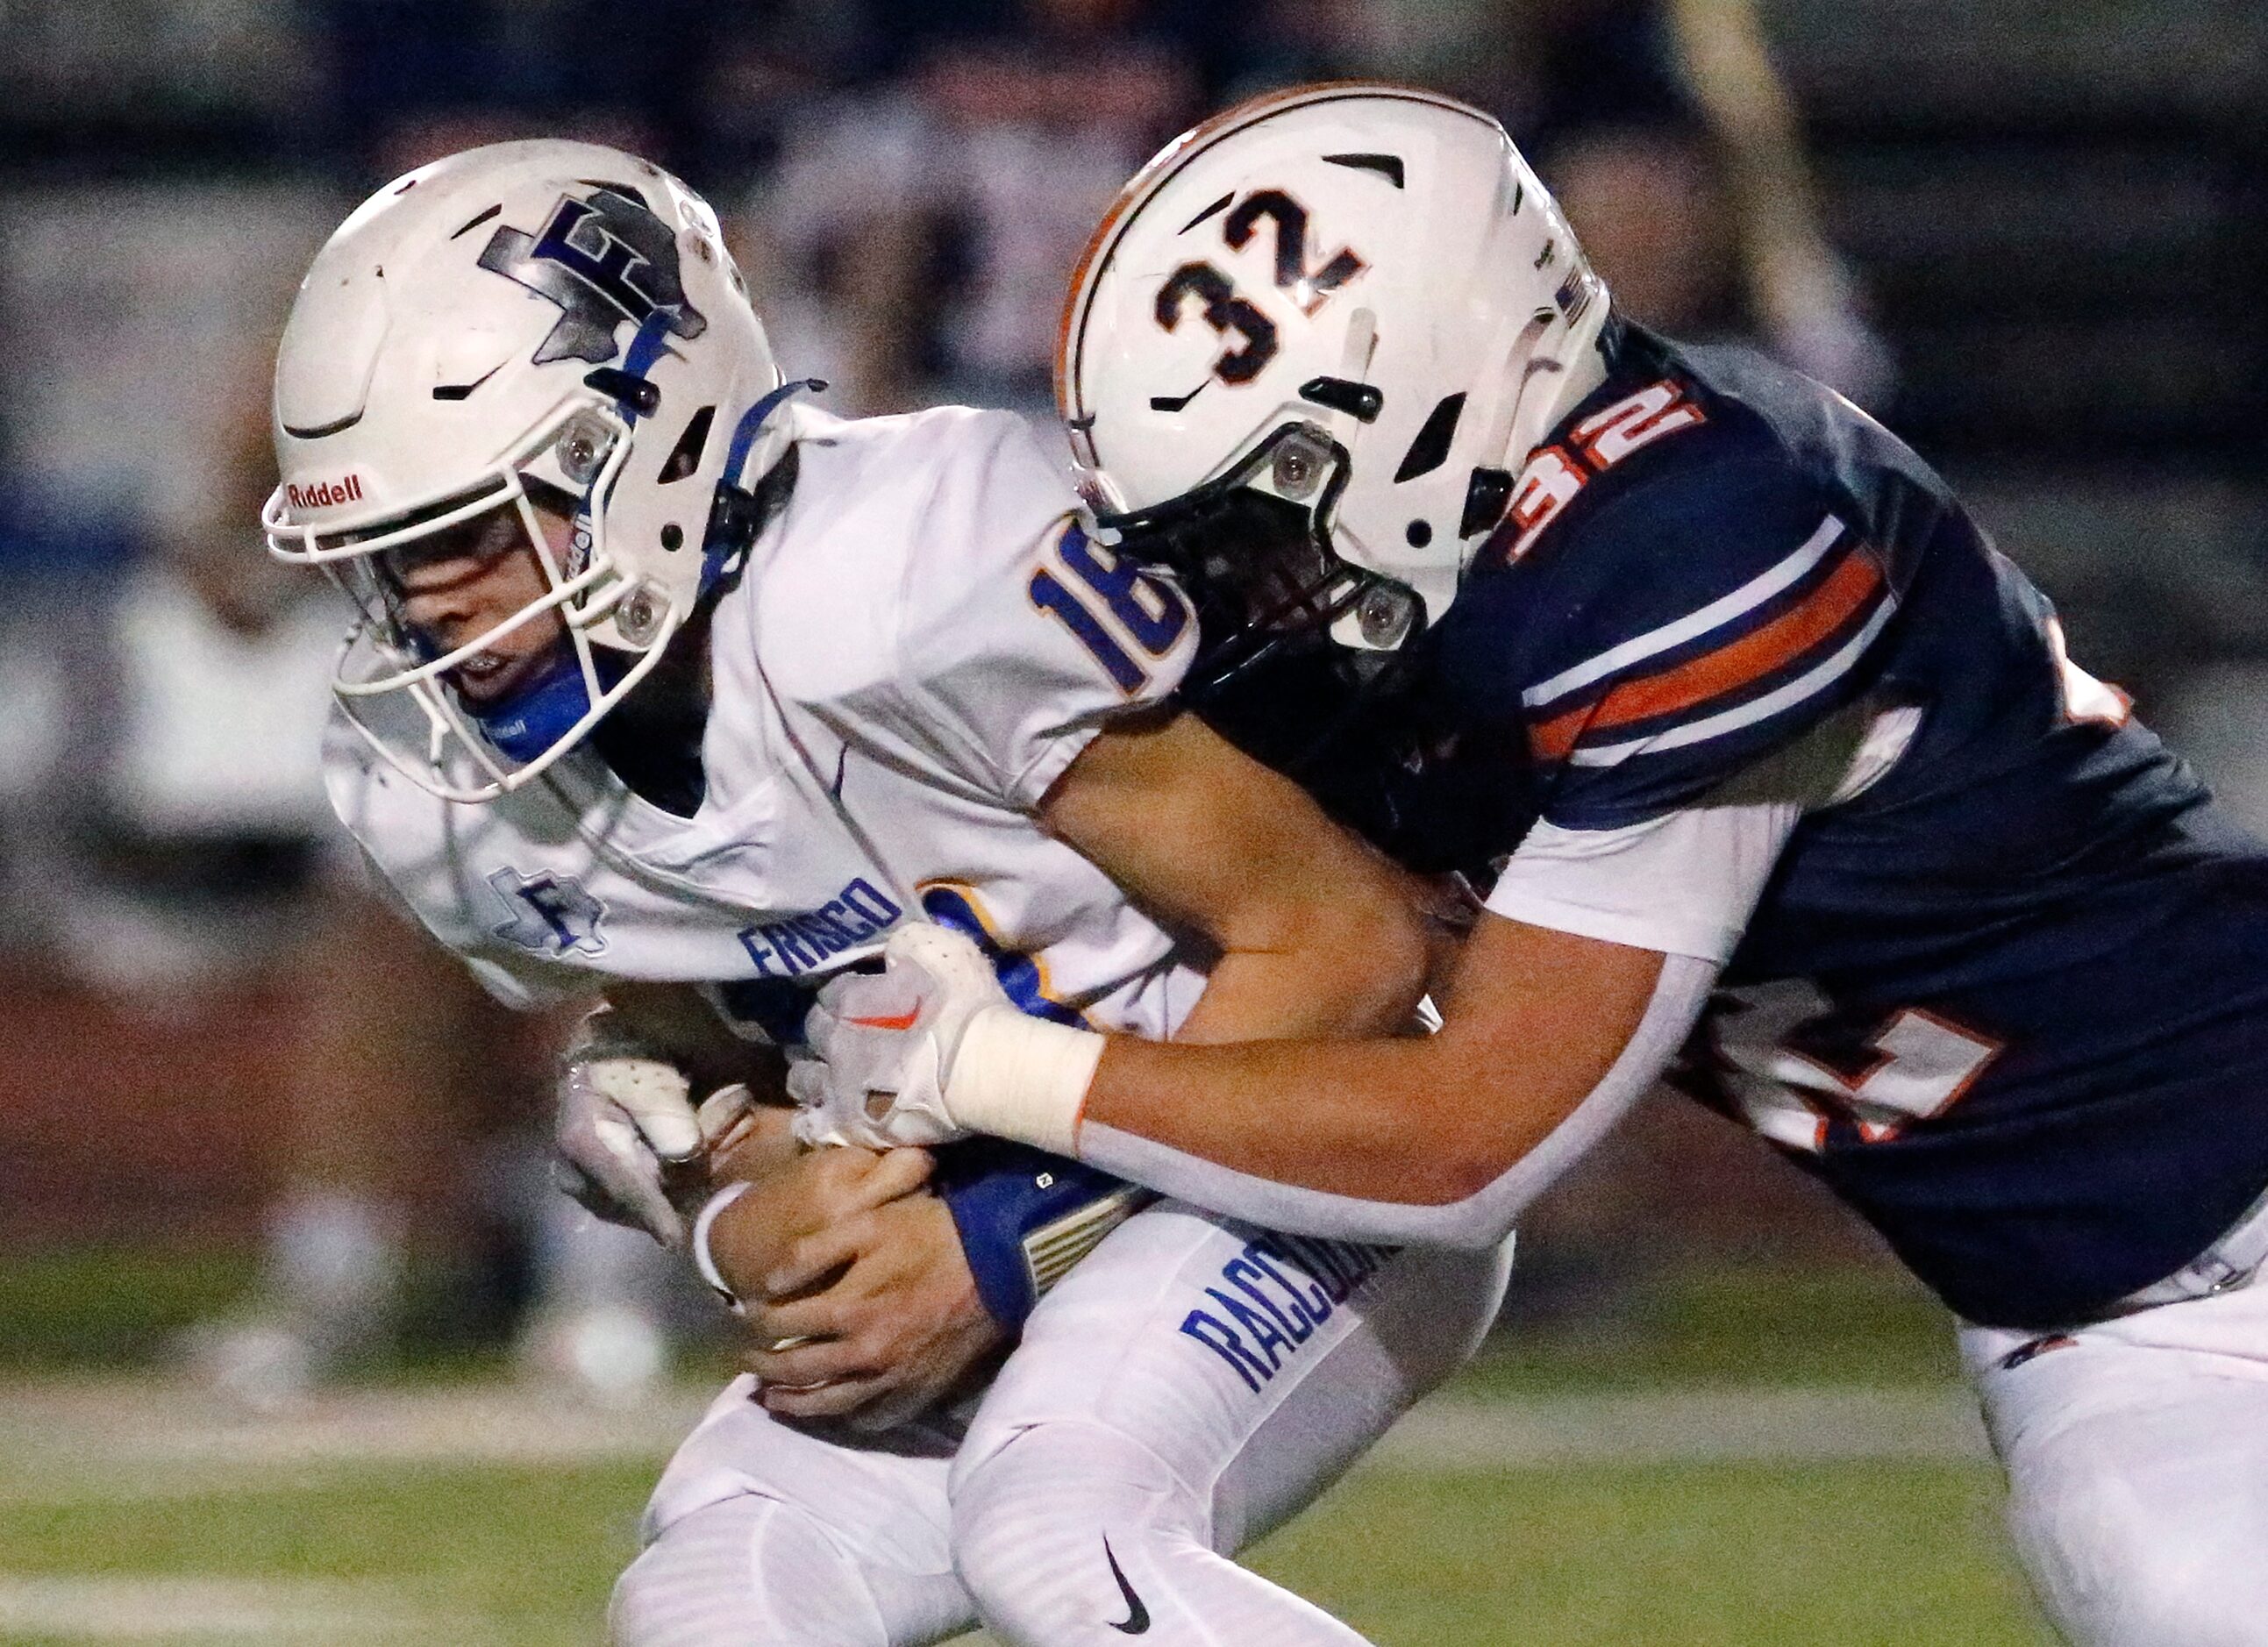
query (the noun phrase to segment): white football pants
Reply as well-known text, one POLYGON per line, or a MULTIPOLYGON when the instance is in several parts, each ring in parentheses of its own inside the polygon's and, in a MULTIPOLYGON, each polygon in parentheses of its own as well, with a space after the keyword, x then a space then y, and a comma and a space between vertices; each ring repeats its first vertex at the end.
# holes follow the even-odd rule
POLYGON ((955 1449, 950 1434, 910 1427, 878 1438, 775 1420, 752 1401, 747 1378, 730 1386, 668 1466, 646 1514, 646 1548, 617 1584, 611 1620, 619 1647, 917 1647, 983 1623, 1016 1647, 1115 1647, 1138 1633, 1162 1647, 1357 1647, 1362 1638, 1322 1612, 1226 1559, 1314 1500, 1418 1398, 1470 1356, 1496 1315, 1512 1253, 1401 1252, 1281 1237, 1167 1202, 1140 1213, 1116 1231, 1042 1302, 955 1449))
POLYGON ((2074 1647, 2268 1647, 2268 1280, 2236 1290, 2172 1304, 2051 1335, 1967 1327, 1961 1335, 1963 1357, 1982 1398, 1987 1428, 2010 1481, 2009 1519, 2020 1556, 2046 1612, 2074 1647))

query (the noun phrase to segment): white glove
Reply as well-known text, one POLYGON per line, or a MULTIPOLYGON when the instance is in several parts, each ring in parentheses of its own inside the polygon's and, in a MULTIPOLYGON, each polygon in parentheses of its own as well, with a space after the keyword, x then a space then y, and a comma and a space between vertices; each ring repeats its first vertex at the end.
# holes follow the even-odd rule
POLYGON ((805 1021, 808 1052, 789 1069, 788 1089, 800 1107, 793 1131, 806 1144, 852 1144, 873 1149, 940 1143, 980 1130, 1069 1154, 1081 1101, 1105 1040, 1101 1035, 1027 1017, 1010 1002, 985 956, 963 935, 939 926, 914 923, 893 933, 884 945, 882 974, 845 974, 826 986, 805 1021))
POLYGON ((1014 1011, 987 960, 967 936, 943 927, 918 923, 893 932, 883 948, 884 973, 842 974, 824 988, 805 1021, 807 1051, 789 1070, 788 1089, 801 1107, 794 1123, 795 1135, 807 1143, 849 1143, 873 1149, 940 1143, 967 1135, 947 1109, 943 1086, 970 1018, 984 1007, 998 1005, 1014 1011))
POLYGON ((603 1219, 646 1231, 672 1249, 683 1246, 685 1224, 663 1188, 664 1165, 681 1165, 697 1158, 701 1147, 700 1128, 686 1078, 674 1065, 659 1059, 629 1055, 576 1059, 564 1066, 559 1081, 555 1142, 558 1155, 555 1175, 561 1188, 603 1219))
POLYGON ((673 1250, 683 1246, 687 1224, 667 1193, 670 1170, 694 1165, 740 1122, 754 1102, 746 1086, 721 1087, 695 1109, 686 1077, 670 1062, 610 1036, 603 1012, 589 1021, 561 1068, 555 1130, 555 1179, 561 1188, 602 1219, 644 1230, 673 1250))

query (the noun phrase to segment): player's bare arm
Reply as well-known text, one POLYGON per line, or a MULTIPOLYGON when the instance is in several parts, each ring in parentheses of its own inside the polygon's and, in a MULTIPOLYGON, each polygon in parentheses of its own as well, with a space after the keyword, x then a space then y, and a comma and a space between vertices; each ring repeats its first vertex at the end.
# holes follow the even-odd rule
POLYGON ((1368 1201, 1446 1206, 1478 1194, 1519 1164, 1598 1089, 1628 1048, 1654 995, 1665 956, 1484 914, 1455 969, 1439 1033, 1390 1040, 1291 1041, 1198 1047, 1115 1037, 1102 1053, 1080 1114, 1080 1127, 1108 1127, 1261 1179, 1368 1201))
MULTIPOLYGON (((1410 1027, 1425 987, 1433 926, 1428 888, 1334 824, 1305 792, 1186 715, 1154 717, 1098 736, 1042 798, 1042 825, 1080 851, 1166 925, 1196 932, 1215 951, 1204 990, 1175 1037, 1215 1042, 1395 1034, 1410 1027)), ((1076 1095, 1085 1091, 1102 1036, 1027 1015, 1010 1004, 982 955, 960 934, 917 926, 890 938, 883 974, 843 981, 809 1020, 812 1046, 823 1062, 799 1066, 790 1088, 806 1105, 806 1136, 873 1144, 929 1143, 981 1129, 1065 1155, 1075 1152, 1076 1095), (944 1056, 912 1060, 936 1085, 951 1067, 971 1071, 958 1090, 1035 1100, 1046 1113, 1028 1118, 948 1114, 942 1090, 911 1102, 897 1074, 904 1047, 932 1036, 944 1056), (868 1092, 898 1093, 894 1119, 866 1107, 868 1092)))
POLYGON ((892 943, 889 974, 833 985, 813 1016, 814 1040, 827 1055, 826 1105, 862 1108, 874 1137, 885 1141, 909 1124, 934 1137, 968 1129, 1038 1143, 1169 1194, 1257 1221, 1348 1239, 1479 1246, 1503 1238, 1522 1209, 1653 1085, 1692 1027, 1717 966, 1488 915, 1464 950, 1444 1008, 1444 1028, 1431 1038, 1311 1039, 1197 1046, 1103 1035, 1026 1018, 929 934, 909 933, 892 943))
MULTIPOLYGON (((1219 1040, 1392 1032, 1407 1023, 1425 983, 1428 930, 1419 906, 1426 889, 1327 820, 1303 791, 1226 743, 1192 716, 1152 715, 1097 736, 1042 798, 1040 820, 1168 923, 1199 933, 1219 952, 1202 996, 1182 1025, 1182 1036, 1219 1040)), ((765 1380, 767 1406, 806 1417, 861 1409, 868 1420, 905 1411, 918 1393, 943 1393, 946 1371, 990 1349, 998 1336, 972 1330, 983 1322, 950 1217, 935 1197, 887 1198, 813 1228, 759 1280, 763 1314, 758 1339, 799 1341, 752 1352, 744 1364, 765 1380), (902 1303, 896 1310, 865 1309, 856 1324, 843 1316, 887 1294, 902 1303), (840 1270, 822 1293, 803 1292, 840 1270)), ((744 1239, 761 1244, 784 1225, 777 1214, 740 1212, 751 1194, 718 1217, 711 1246, 744 1239)))
POLYGON ((1201 998, 1177 1032, 1176 1041, 1197 1042, 1392 1033, 1407 1024, 1425 989, 1428 952, 1427 888, 1325 817, 1305 791, 1230 745, 1191 714, 1154 717, 1099 734, 1047 793, 1039 810, 1042 827, 1079 850, 1166 923, 1201 934, 1219 952, 1201 998))
MULTIPOLYGON (((1201 1004, 1174 1043, 1093 1036, 1025 1019, 998 1002, 976 1033, 960 1041, 947 1093, 968 1092, 983 1129, 1077 1152, 1141 1180, 1248 1216, 1284 1217, 1278 1185, 1373 1206, 1333 1210, 1332 1232, 1401 1239, 1415 1232, 1396 1210, 1455 1208, 1500 1183, 1595 1093, 1649 1084, 1675 1040, 1660 1033, 1615 1087, 1609 1082, 1648 1015, 1665 967, 1661 954, 1486 915, 1455 967, 1440 1034, 1396 1039, 1423 983, 1426 931, 1408 878, 1328 822, 1303 793, 1186 717, 1096 740, 1047 798, 1045 819, 1167 918, 1202 926, 1225 951, 1201 1004), (1005 1112, 984 1102, 997 1079, 1005 1112)), ((1510 1195, 1503 1207, 1456 1211, 1454 1239, 1495 1239, 1511 1222, 1510 1195)), ((849 1043, 832 1029, 828 1055, 841 1059, 849 1043)))

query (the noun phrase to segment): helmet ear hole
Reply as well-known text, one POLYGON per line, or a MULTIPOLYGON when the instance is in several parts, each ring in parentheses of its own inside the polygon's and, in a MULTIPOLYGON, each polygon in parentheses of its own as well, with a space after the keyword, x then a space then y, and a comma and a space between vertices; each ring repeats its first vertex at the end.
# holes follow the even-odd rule
POLYGON ((1503 516, 1510 500, 1516 479, 1509 471, 1478 467, 1472 471, 1459 526, 1459 538, 1469 538, 1494 526, 1503 516))
POLYGON ((664 462, 657 478, 658 484, 667 484, 684 479, 696 471, 706 446, 717 408, 713 404, 701 408, 693 414, 674 446, 664 462))

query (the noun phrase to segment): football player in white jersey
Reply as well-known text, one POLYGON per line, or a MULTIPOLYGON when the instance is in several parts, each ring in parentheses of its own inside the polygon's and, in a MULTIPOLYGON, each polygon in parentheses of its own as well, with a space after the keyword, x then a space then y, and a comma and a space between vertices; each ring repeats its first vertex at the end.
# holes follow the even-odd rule
POLYGON ((1304 798, 1167 703, 1195 641, 1183 597, 1092 540, 1063 467, 1015 417, 956 408, 852 423, 815 412, 783 383, 706 205, 654 166, 596 146, 545 141, 472 151, 399 179, 347 219, 306 277, 280 350, 274 412, 282 482, 264 516, 272 552, 329 570, 358 603, 325 761, 332 799, 393 893, 501 997, 525 1004, 607 992, 563 1080, 562 1143, 585 1195, 681 1239, 679 1191, 705 1143, 723 1143, 731 1180, 699 1209, 688 1243, 719 1290, 748 1295, 761 1373, 731 1386, 666 1471, 614 1610, 618 1640, 644 1647, 771 1642, 873 1647, 942 1640, 979 1620, 1015 1643, 1359 1639, 1226 1556, 1307 1502, 1479 1341, 1502 1291, 1509 1251, 1429 1255, 1283 1238, 1138 1194, 1068 1162, 995 1147, 927 1156, 799 1150, 740 1087, 774 1092, 808 991, 924 918, 968 934, 985 971, 1038 1014, 1160 1037, 1385 1033, 1407 1021, 1422 985, 1427 937, 1402 881, 1304 798), (921 1318, 912 1336, 843 1330, 897 1304, 921 1318), (957 1398, 905 1423, 887 1423, 947 1386, 957 1398))

